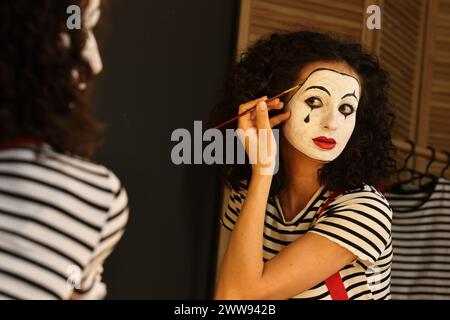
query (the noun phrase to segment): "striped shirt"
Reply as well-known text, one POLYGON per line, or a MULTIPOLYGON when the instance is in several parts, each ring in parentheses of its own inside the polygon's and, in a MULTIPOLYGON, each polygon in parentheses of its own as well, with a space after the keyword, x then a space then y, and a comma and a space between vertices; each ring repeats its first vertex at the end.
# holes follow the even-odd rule
POLYGON ((128 203, 126 191, 113 173, 104 167, 82 159, 56 152, 48 145, 43 146, 41 154, 36 155, 36 146, 26 145, 0 150, 0 299, 67 299, 75 296, 80 299, 99 299, 105 296, 106 288, 101 279, 103 261, 111 252, 123 233, 128 217, 128 203))
POLYGON ((405 190, 391 191, 385 194, 393 209, 393 219, 392 226, 394 255, 392 269, 392 280, 391 284, 392 298, 396 300, 419 299, 450 299, 450 180, 441 178, 433 181, 424 189, 414 189, 403 186, 405 190))
MULTIPOLYGON (((323 236, 347 249, 357 256, 356 260, 339 271, 349 298, 365 300, 374 299, 390 299, 390 274, 392 255, 391 226, 392 211, 387 201, 379 191, 367 184, 360 188, 344 192, 333 200, 319 217, 317 213, 331 195, 330 191, 325 190, 323 186, 318 189, 301 212, 292 221, 285 221, 278 197, 269 198, 266 210, 263 238, 263 255, 264 261, 268 261, 289 244, 306 233, 311 232, 323 236)), ((226 228, 231 231, 237 220, 241 208, 246 196, 246 187, 240 191, 231 190, 228 205, 220 220, 221 224, 226 228)), ((332 299, 324 281, 311 288, 291 298, 294 299, 332 299)))

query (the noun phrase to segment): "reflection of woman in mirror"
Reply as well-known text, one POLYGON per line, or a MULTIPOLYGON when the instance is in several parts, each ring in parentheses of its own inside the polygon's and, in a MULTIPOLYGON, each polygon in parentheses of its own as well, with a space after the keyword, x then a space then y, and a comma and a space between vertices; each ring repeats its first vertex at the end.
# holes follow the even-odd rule
POLYGON ((215 295, 215 299, 282 299, 297 298, 320 299, 389 299, 390 269, 392 257, 391 230, 391 210, 387 201, 377 188, 389 175, 394 167, 390 130, 393 115, 388 111, 387 90, 387 75, 380 67, 375 57, 365 52, 359 44, 338 41, 325 34, 306 32, 275 34, 254 44, 234 68, 227 86, 227 95, 217 112, 223 120, 257 105, 257 110, 240 118, 236 125, 243 130, 274 127, 280 129, 279 153, 280 165, 277 174, 261 174, 262 164, 236 165, 225 168, 225 178, 232 190, 223 216, 221 233, 228 245, 225 254, 220 257, 220 267, 215 295), (269 97, 298 84, 300 89, 266 105, 264 95, 269 97), (338 287, 338 296, 329 285, 338 287))
POLYGON ((103 298, 107 291, 101 279, 103 261, 111 252, 121 237, 128 218, 127 194, 117 177, 108 169, 87 159, 92 155, 98 144, 99 125, 94 116, 87 98, 91 78, 102 70, 102 65, 93 31, 100 17, 100 0, 1 0, 0 5, 0 37, 2 41, 0 54, 0 299, 92 299, 103 298), (66 29, 67 8, 72 5, 79 5, 82 15, 82 27, 79 31, 66 29))

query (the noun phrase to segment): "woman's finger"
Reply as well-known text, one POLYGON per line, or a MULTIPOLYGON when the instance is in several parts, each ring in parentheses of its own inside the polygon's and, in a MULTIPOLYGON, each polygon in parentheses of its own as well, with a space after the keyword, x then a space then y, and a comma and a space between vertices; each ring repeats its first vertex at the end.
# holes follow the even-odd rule
POLYGON ((239 113, 245 112, 246 111, 252 108, 260 102, 263 101, 265 101, 269 98, 266 96, 259 98, 245 103, 240 105, 239 108, 239 113))
POLYGON ((290 115, 290 111, 287 111, 283 113, 273 117, 269 119, 270 123, 270 126, 273 127, 289 119, 290 115))
POLYGON ((253 111, 249 112, 250 116, 250 120, 253 121, 257 120, 256 119, 256 113, 254 109, 253 111))
POLYGON ((267 104, 263 101, 262 101, 257 104, 256 113, 256 123, 257 129, 266 129, 271 130, 268 112, 267 104))
POLYGON ((281 102, 279 102, 276 104, 270 105, 269 103, 268 106, 269 110, 279 110, 283 108, 284 107, 284 103, 280 101, 281 102))
MULTIPOLYGON (((273 102, 271 107, 269 104, 267 104, 269 112, 271 110, 279 110, 283 108, 284 106, 283 102, 278 102, 277 104, 273 104, 273 102)), ((255 110, 251 111, 242 117, 247 117, 244 119, 250 119, 248 120, 255 121, 256 119, 256 111, 255 110)))
POLYGON ((270 157, 272 154, 273 147, 271 143, 272 130, 270 124, 267 104, 263 101, 258 103, 256 109, 256 126, 258 137, 257 145, 258 147, 257 159, 258 165, 266 166, 266 165, 270 164, 270 157))
POLYGON ((275 99, 268 102, 266 100, 267 105, 269 109, 272 107, 276 106, 279 102, 280 104, 280 99, 278 98, 275 99))

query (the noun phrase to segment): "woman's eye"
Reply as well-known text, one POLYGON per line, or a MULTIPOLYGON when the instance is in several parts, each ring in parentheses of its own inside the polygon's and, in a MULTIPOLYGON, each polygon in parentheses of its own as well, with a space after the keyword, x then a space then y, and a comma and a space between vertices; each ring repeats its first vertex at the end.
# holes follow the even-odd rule
POLYGON ((304 101, 312 108, 317 108, 322 106, 322 103, 320 99, 316 97, 311 97, 304 101))
POLYGON ((344 104, 339 107, 339 111, 346 116, 347 116, 353 113, 354 109, 353 106, 352 106, 348 104, 344 104))

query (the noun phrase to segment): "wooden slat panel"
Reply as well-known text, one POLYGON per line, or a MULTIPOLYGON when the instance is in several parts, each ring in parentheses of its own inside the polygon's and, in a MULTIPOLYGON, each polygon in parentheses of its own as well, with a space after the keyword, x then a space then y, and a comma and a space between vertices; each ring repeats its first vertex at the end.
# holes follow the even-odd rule
POLYGON ((383 2, 381 38, 379 48, 379 56, 382 66, 390 73, 390 101, 395 106, 396 120, 396 125, 394 128, 394 136, 399 136, 414 139, 418 107, 418 89, 420 86, 420 74, 422 58, 421 53, 421 47, 423 34, 424 6, 423 0, 387 0, 383 2))
POLYGON ((343 38, 360 41, 363 24, 364 8, 364 0, 341 1, 337 0, 321 1, 323 0, 253 0, 251 8, 249 39, 249 45, 258 39, 276 31, 293 31, 307 28, 320 31, 331 32, 339 35, 343 38))
POLYGON ((438 5, 437 14, 435 22, 434 44, 430 59, 432 73, 430 91, 431 91, 429 104, 431 105, 429 118, 430 126, 429 139, 429 145, 438 146, 442 149, 450 150, 450 1, 446 0, 439 0, 438 5))
MULTIPOLYGON (((383 47, 384 52, 382 56, 383 58, 382 62, 394 62, 397 67, 399 62, 404 68, 396 68, 402 73, 406 71, 410 74, 415 71, 414 60, 415 53, 410 50, 405 50, 400 46, 389 46, 387 45, 383 47), (404 63, 410 62, 413 65, 408 65, 404 63)), ((394 42, 396 38, 390 36, 387 34, 382 37, 386 41, 390 41, 394 42)), ((410 81, 414 81, 411 78, 410 81)))
POLYGON ((406 15, 401 15, 401 18, 397 15, 402 13, 399 11, 394 11, 391 16, 387 10, 383 21, 390 27, 390 34, 393 34, 397 36, 401 34, 401 38, 397 40, 399 45, 407 45, 408 47, 408 42, 416 40, 418 35, 418 30, 420 27, 420 22, 416 20, 420 13, 420 9, 413 18, 406 15))

